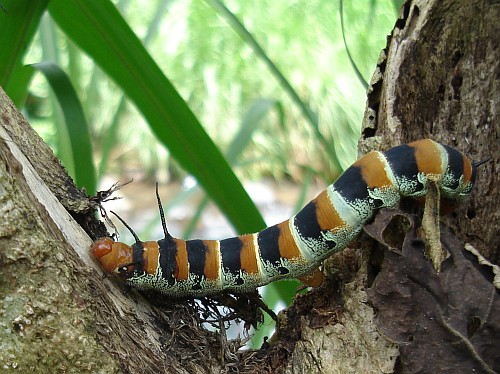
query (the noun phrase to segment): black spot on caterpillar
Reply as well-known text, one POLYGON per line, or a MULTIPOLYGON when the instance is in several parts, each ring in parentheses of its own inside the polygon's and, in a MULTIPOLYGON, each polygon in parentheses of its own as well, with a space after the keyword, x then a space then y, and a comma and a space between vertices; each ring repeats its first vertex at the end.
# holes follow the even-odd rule
POLYGON ((129 226, 125 224, 137 240, 132 246, 106 238, 98 239, 90 250, 98 259, 107 273, 120 275, 131 287, 156 290, 171 296, 199 296, 212 294, 227 290, 238 292, 245 292, 279 279, 290 278, 300 278, 310 285, 317 286, 322 283, 322 274, 317 267, 326 257, 346 247, 359 233, 364 225, 380 207, 396 207, 402 197, 421 198, 427 193, 427 186, 430 180, 438 182, 443 203, 457 204, 467 198, 474 184, 477 165, 453 148, 426 139, 392 148, 383 153, 374 151, 361 158, 345 171, 334 183, 329 186, 299 212, 288 220, 255 233, 219 240, 183 240, 172 237, 167 230, 160 199, 156 190, 165 237, 157 241, 142 242, 129 226))

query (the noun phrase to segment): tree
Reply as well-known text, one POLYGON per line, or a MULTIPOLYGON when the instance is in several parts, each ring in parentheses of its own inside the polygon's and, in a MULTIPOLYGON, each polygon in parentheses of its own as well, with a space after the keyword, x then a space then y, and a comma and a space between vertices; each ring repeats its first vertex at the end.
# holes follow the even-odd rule
MULTIPOLYGON (((224 335, 203 330, 190 305, 180 302, 158 307, 135 293, 125 296, 112 280, 101 278, 98 266, 89 255, 90 240, 81 227, 96 235, 102 235, 102 228, 90 214, 99 204, 74 187, 57 160, 29 126, 2 91, 0 98, 2 166, 0 170, 2 225, 0 247, 2 311, 2 366, 27 371, 173 372, 184 373, 229 371, 264 372, 359 372, 424 371, 457 371, 494 372, 500 369, 499 355, 495 350, 500 332, 498 286, 492 263, 498 263, 498 180, 499 80, 500 49, 498 44, 500 9, 493 1, 406 1, 378 66, 370 89, 360 149, 385 148, 419 138, 430 137, 460 149, 476 160, 494 159, 481 167, 472 199, 445 220, 455 233, 442 229, 442 242, 453 260, 438 274, 430 272, 422 257, 396 255, 376 244, 388 240, 380 235, 395 218, 389 213, 379 214, 385 221, 376 221, 366 231, 375 241, 363 235, 356 249, 348 249, 328 260, 327 269, 338 269, 327 286, 297 298, 292 306, 281 315, 278 333, 268 348, 255 352, 236 353, 237 343, 225 342, 224 335), (383 290, 394 296, 383 299, 383 290), (484 256, 480 267, 477 252, 484 256), (461 241, 469 244, 463 252, 461 241)), ((414 236, 412 230, 397 228, 393 238, 414 236)), ((414 218, 397 213, 412 226, 414 218)))

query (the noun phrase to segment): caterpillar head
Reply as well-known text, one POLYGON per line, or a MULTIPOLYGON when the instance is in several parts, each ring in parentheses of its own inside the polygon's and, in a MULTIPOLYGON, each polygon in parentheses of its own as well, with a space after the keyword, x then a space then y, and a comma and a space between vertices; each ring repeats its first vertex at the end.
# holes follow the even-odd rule
POLYGON ((116 242, 109 238, 100 238, 91 246, 91 252, 99 261, 107 274, 122 275, 127 274, 132 272, 134 267, 133 260, 133 251, 132 247, 120 242, 116 242))
MULTIPOLYGON (((116 242, 109 238, 102 238, 98 240, 92 245, 91 250, 92 254, 98 259, 105 271, 109 274, 119 275, 121 278, 128 279, 135 276, 146 275, 150 275, 155 276, 158 270, 161 270, 159 266, 159 260, 160 254, 158 242, 152 241, 142 242, 134 231, 122 218, 112 211, 109 211, 119 219, 130 232, 135 239, 135 243, 131 246, 120 242, 116 242)), ((165 236, 165 238, 174 239, 168 232, 158 190, 158 184, 156 184, 156 193, 160 215, 165 236)))

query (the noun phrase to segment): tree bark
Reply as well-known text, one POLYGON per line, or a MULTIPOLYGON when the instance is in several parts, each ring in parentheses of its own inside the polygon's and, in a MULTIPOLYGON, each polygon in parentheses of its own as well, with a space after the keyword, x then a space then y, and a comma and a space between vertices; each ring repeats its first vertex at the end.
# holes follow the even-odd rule
MULTIPOLYGON (((456 294, 457 283, 441 277, 474 273, 478 255, 468 262, 461 257, 459 239, 494 263, 498 263, 499 151, 500 3, 496 1, 463 0, 459 1, 415 0, 406 2, 378 65, 369 93, 360 150, 383 149, 420 138, 429 137, 459 149, 475 160, 494 158, 480 169, 473 197, 445 221, 456 233, 443 231, 453 264, 436 275, 425 266, 425 258, 411 258, 402 244, 403 257, 385 249, 379 234, 386 224, 376 221, 367 232, 376 242, 363 235, 355 247, 334 256, 326 265, 327 270, 335 268, 327 285, 297 298, 291 307, 280 315, 278 330, 269 348, 253 352, 237 353, 238 342, 226 342, 224 334, 209 332, 201 327, 201 321, 192 304, 180 301, 157 307, 135 292, 125 295, 112 280, 102 279, 102 271, 88 254, 92 239, 103 234, 103 228, 91 215, 97 203, 75 187, 53 154, 32 130, 4 93, 0 90, 0 209, 3 220, 0 226, 0 366, 5 369, 16 368, 19 372, 190 373, 225 372, 310 372, 333 373, 357 372, 372 373, 408 372, 420 363, 407 360, 417 350, 406 333, 386 324, 387 317, 405 327, 416 298, 423 305, 431 307, 429 297, 401 278, 392 278, 402 269, 413 278, 436 281, 425 287, 436 291, 433 296, 456 294), (406 286, 390 291, 404 302, 393 309, 404 313, 392 315, 383 305, 393 305, 380 290, 392 283, 406 286), (410 290, 411 298, 405 298, 404 290, 410 290)), ((470 314, 465 301, 457 301, 451 319, 466 314, 479 319, 479 325, 464 342, 471 366, 476 372, 499 371, 498 362, 476 346, 499 345, 486 330, 498 332, 498 302, 494 295, 486 302, 481 297, 494 289, 495 276, 463 279, 464 294, 469 281, 484 291, 475 293, 476 304, 490 304, 490 316, 470 314)), ((495 267, 482 258, 482 272, 492 275, 495 267)), ((411 340, 420 341, 419 330, 411 331, 411 340)), ((456 362, 448 361, 448 367, 457 371, 456 362)), ((433 324, 429 329, 441 331, 433 324)), ((398 214, 404 220, 414 220, 398 214)))

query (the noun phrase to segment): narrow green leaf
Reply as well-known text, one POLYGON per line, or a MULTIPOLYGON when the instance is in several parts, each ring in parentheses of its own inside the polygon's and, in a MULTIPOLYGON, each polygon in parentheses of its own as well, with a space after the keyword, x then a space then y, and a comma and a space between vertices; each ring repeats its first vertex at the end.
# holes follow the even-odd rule
MULTIPOLYGON (((54 139, 55 142, 54 149, 58 158, 62 161, 69 174, 73 177, 76 175, 75 168, 72 145, 70 141, 70 135, 68 132, 68 127, 62 109, 58 100, 54 93, 50 93, 48 97, 48 102, 51 108, 50 117, 50 121, 56 131, 54 139)), ((40 61, 50 61, 54 63, 58 66, 62 66, 61 59, 61 52, 57 42, 57 32, 56 27, 52 19, 46 13, 41 19, 38 33, 41 46, 42 55, 40 61)))
MULTIPOLYGON (((106 172, 111 152, 114 146, 116 137, 118 133, 121 122, 127 106, 126 95, 121 95, 110 125, 107 136, 103 140, 101 160, 99 164, 97 178, 99 180, 103 177, 106 172)), ((172 3, 172 1, 162 1, 157 4, 157 8, 155 10, 153 19, 148 23, 148 27, 142 43, 147 47, 151 42, 161 26, 161 22, 172 3)), ((122 10, 119 5, 125 6, 124 2, 122 1, 117 4, 118 8, 122 10)), ((93 79, 98 75, 92 77, 93 79)))
MULTIPOLYGON (((244 150, 251 140, 254 132, 262 122, 263 119, 272 108, 279 105, 276 100, 264 99, 259 99, 254 102, 243 118, 238 132, 232 140, 226 153, 226 157, 231 165, 235 165, 244 150)), ((189 224, 184 230, 183 237, 191 237, 192 234, 200 218, 203 211, 208 204, 208 198, 205 196, 199 203, 194 215, 189 224)), ((264 225, 257 230, 263 229, 266 226, 264 225)))
MULTIPOLYGON (((2 4, 3 10, 0 8, 0 86, 12 89, 15 85, 9 84, 13 71, 21 66, 21 62, 25 52, 28 47, 39 22, 40 18, 47 6, 49 0, 2 0, 2 4)), ((5 92, 10 95, 9 89, 5 92)))
POLYGON ((31 81, 33 73, 33 69, 23 65, 17 65, 15 69, 12 72, 10 77, 9 82, 5 88, 5 90, 16 106, 18 108, 22 108, 26 101, 28 94, 28 87, 31 81))
POLYGON ((319 129, 318 115, 311 110, 310 106, 303 101, 290 83, 272 61, 252 35, 235 15, 219 0, 205 0, 210 6, 220 14, 252 49, 258 58, 263 61, 271 73, 279 83, 290 98, 300 109, 304 117, 313 129, 318 142, 322 145, 337 169, 342 171, 342 167, 336 153, 334 144, 328 142, 319 129))
POLYGON ((89 194, 95 194, 96 189, 95 172, 94 165, 92 159, 92 150, 88 126, 80 102, 74 89, 68 77, 63 70, 53 63, 49 62, 43 62, 31 65, 37 70, 43 73, 56 96, 63 113, 71 147, 71 153, 61 157, 63 164, 70 163, 74 166, 74 175, 75 183, 80 187, 85 187, 89 194))
POLYGON ((254 132, 261 123, 263 119, 273 107, 277 106, 277 101, 269 99, 260 99, 253 102, 251 106, 244 116, 241 123, 239 131, 231 142, 226 153, 226 157, 231 165, 235 165, 237 163, 238 159, 251 140, 254 132))
MULTIPOLYGON (((339 12, 341 24, 341 32, 344 45, 348 58, 357 78, 364 88, 366 91, 368 88, 368 83, 364 78, 362 74, 352 56, 350 52, 349 47, 346 40, 345 29, 343 10, 343 1, 339 0, 339 12)), ((373 2, 372 5, 373 7, 373 2)))
POLYGON ((106 0, 52 0, 49 6, 50 13, 61 29, 95 61, 124 91, 146 118, 152 130, 160 141, 168 147, 173 157, 189 172, 193 174, 206 191, 226 214, 239 232, 255 231, 263 227, 264 222, 250 198, 218 149, 208 136, 197 119, 124 20, 110 1, 106 0), (213 165, 212 169, 206 166, 213 165))

